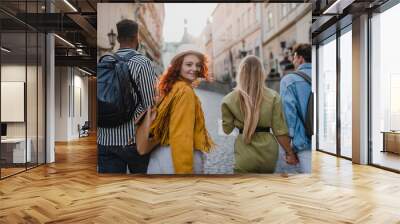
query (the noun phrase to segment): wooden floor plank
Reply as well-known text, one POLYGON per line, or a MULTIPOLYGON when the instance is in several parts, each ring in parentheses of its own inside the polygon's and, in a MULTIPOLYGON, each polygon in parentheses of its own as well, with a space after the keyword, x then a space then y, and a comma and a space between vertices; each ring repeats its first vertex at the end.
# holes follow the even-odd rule
POLYGON ((127 175, 99 175, 96 171, 96 145, 94 136, 76 141, 56 145, 56 163, 42 166, 0 181, 0 223, 400 223, 400 175, 372 167, 352 164, 351 162, 318 152, 313 152, 313 173, 309 175, 291 175, 287 177, 276 175, 191 176, 192 177, 127 175))

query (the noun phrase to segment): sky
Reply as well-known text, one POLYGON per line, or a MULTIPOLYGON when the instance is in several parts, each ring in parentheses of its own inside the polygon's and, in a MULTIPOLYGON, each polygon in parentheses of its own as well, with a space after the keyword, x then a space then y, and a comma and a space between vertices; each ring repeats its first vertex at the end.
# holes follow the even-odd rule
POLYGON ((208 17, 210 17, 217 4, 218 3, 165 3, 165 18, 164 22, 163 33, 164 41, 169 42, 178 42, 181 40, 184 30, 184 19, 186 18, 188 22, 188 32, 192 35, 196 37, 200 35, 206 24, 208 17))

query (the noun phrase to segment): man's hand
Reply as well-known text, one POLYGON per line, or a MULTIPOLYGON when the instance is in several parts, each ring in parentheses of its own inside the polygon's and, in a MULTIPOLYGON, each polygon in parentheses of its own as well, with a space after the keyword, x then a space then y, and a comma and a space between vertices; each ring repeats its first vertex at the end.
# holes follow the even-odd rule
POLYGON ((153 148, 159 144, 159 142, 155 140, 149 138, 150 131, 152 122, 154 121, 157 115, 157 113, 156 108, 154 108, 148 107, 143 121, 137 128, 136 131, 136 139, 137 151, 138 151, 140 155, 144 155, 150 152, 153 148))

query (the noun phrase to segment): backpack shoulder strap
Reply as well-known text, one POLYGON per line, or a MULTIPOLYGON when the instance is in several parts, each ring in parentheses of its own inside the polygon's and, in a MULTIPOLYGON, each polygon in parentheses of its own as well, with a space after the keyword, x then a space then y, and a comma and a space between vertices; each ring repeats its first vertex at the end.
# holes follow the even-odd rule
POLYGON ((311 78, 305 73, 301 71, 294 71, 290 73, 295 74, 301 77, 307 82, 311 85, 311 78))
MULTIPOLYGON (((295 71, 294 71, 289 74, 294 74, 299 76, 303 78, 310 86, 312 85, 311 80, 311 78, 305 73, 301 71, 297 71, 299 70, 295 71)), ((304 126, 305 128, 306 126, 306 122, 302 115, 300 111, 296 111, 298 112, 298 115, 304 126)), ((309 97, 308 101, 309 100, 310 100, 311 95, 312 97, 312 92, 311 90, 309 97)), ((298 99, 296 99, 299 104, 300 102, 300 100, 296 97, 298 99)), ((305 115, 306 117, 307 115, 307 110, 305 115)))
POLYGON ((133 50, 131 51, 124 56, 124 59, 127 61, 129 61, 133 56, 138 55, 139 55, 139 53, 133 50))
MULTIPOLYGON (((129 74, 129 79, 132 85, 134 91, 138 98, 138 103, 143 104, 142 99, 142 97, 138 87, 136 83, 133 79, 132 74, 131 76, 130 71, 128 68, 129 74)), ((116 53, 114 54, 115 58, 119 61, 127 62, 134 56, 139 54, 136 51, 132 50, 122 57, 120 56, 116 53)))
POLYGON ((116 53, 114 53, 115 58, 120 61, 128 62, 133 56, 138 55, 140 54, 133 50, 127 53, 123 56, 121 56, 116 53))
POLYGON ((125 61, 123 57, 120 56, 116 53, 113 54, 113 55, 115 59, 117 59, 119 61, 125 61))
POLYGON ((102 56, 99 58, 99 63, 101 63, 102 62, 104 58, 109 57, 107 58, 112 58, 114 60, 119 60, 114 56, 116 55, 110 54, 106 54, 102 56))

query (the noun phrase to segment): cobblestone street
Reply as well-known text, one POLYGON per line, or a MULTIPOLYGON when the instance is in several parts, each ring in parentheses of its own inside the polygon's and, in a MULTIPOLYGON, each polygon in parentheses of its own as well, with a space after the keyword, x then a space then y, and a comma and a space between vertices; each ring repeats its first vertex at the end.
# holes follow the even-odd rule
POLYGON ((233 174, 234 156, 234 141, 237 134, 236 130, 229 136, 225 135, 222 130, 221 111, 220 107, 223 95, 218 93, 213 92, 199 89, 196 89, 196 93, 199 97, 205 114, 206 126, 216 145, 213 151, 206 156, 205 169, 205 173, 210 174, 233 174))

